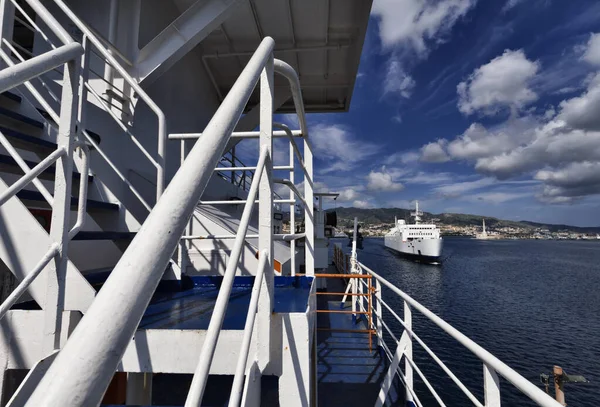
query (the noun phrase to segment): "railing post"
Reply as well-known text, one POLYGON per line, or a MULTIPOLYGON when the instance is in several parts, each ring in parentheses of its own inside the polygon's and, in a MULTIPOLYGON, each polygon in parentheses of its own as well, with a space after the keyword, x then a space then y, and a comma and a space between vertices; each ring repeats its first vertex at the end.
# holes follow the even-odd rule
POLYGON ((500 390, 500 385, 498 376, 495 370, 486 364, 484 362, 483 366, 484 382, 484 391, 485 407, 501 407, 500 390))
MULTIPOLYGON (((412 366, 409 361, 405 358, 405 373, 406 399, 407 405, 414 402, 412 394, 413 388, 413 370, 412 366)), ((412 312, 408 303, 404 300, 404 320, 406 327, 412 331, 412 312)), ((413 359, 413 355, 412 336, 408 331, 404 331, 407 335, 408 340, 405 351, 405 357, 408 358, 413 359)))
MULTIPOLYGON (((294 168, 295 161, 294 156, 293 141, 290 139, 289 146, 289 167, 290 165, 289 180, 293 185, 295 181, 294 168)), ((296 272, 296 266, 295 251, 296 241, 295 239, 290 242, 290 258, 291 276, 295 276, 296 272)), ((290 234, 295 234, 295 202, 290 202, 290 234)), ((295 201, 296 197, 294 192, 290 187, 289 195, 289 199, 295 201)))
MULTIPOLYGON (((15 12, 15 8, 13 4, 10 0, 0 0, 0 48, 7 52, 10 56, 10 52, 2 40, 4 39, 10 42, 12 41, 14 25, 15 12)), ((4 66, 6 64, 1 64, 0 66, 4 66)))
POLYGON ((258 330, 257 334, 258 352, 258 364, 262 373, 270 361, 271 341, 271 316, 273 308, 274 288, 273 237, 273 229, 272 224, 273 216, 272 155, 273 141, 272 137, 273 125, 274 66, 273 53, 271 53, 261 74, 260 83, 260 149, 266 148, 268 152, 259 185, 259 239, 258 248, 259 252, 266 251, 267 257, 265 273, 261 288, 261 294, 258 307, 258 330))
POLYGON ((305 242, 305 260, 306 276, 314 276, 314 241, 315 237, 314 226, 314 207, 313 184, 313 157, 311 144, 309 140, 308 134, 303 134, 304 142, 304 165, 305 169, 304 184, 304 199, 306 204, 305 209, 305 231, 306 235, 305 242))
MULTIPOLYGON (((43 348, 44 356, 60 347, 60 342, 62 319, 62 312, 64 308, 66 272, 68 263, 68 238, 70 219, 72 174, 73 170, 74 140, 77 111, 79 75, 81 66, 79 60, 72 60, 64 65, 63 83, 61 101, 60 119, 57 140, 58 148, 63 148, 66 152, 55 164, 54 200, 50 232, 50 237, 52 241, 59 243, 58 252, 47 274, 46 302, 43 306, 45 312, 43 348)), ((82 173, 82 177, 88 175, 82 173)))
POLYGON ((383 316, 382 311, 382 306, 381 302, 382 298, 381 288, 382 290, 381 283, 375 278, 375 290, 376 312, 378 316, 376 319, 376 327, 378 342, 378 346, 381 352, 383 351, 382 321, 383 316))

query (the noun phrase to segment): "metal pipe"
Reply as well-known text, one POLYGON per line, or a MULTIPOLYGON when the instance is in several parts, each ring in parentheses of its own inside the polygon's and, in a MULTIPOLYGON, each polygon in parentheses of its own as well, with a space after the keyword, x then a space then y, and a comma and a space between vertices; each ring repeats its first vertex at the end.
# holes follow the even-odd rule
POLYGON ((230 396, 229 407, 239 407, 242 394, 242 389, 244 382, 244 378, 252 335, 258 306, 258 301, 261 290, 262 281, 265 270, 267 258, 267 253, 264 249, 260 255, 257 272, 253 286, 250 302, 246 319, 243 338, 235 373, 230 396))
POLYGON ((380 303, 383 304, 386 308, 412 336, 431 357, 444 371, 457 386, 471 401, 476 407, 485 407, 446 365, 424 342, 420 337, 416 335, 413 331, 404 324, 404 322, 390 306, 384 301, 380 299, 380 303))
MULTIPOLYGON (((227 204, 238 205, 245 204, 246 201, 240 200, 214 200, 210 201, 199 201, 199 204, 204 205, 229 205, 227 204)), ((285 199, 277 199, 272 201, 275 204, 279 203, 280 204, 286 204, 295 203, 295 200, 285 199)), ((255 200, 255 204, 257 204, 260 202, 257 200, 255 200)))
POLYGON ((83 33, 93 44, 113 67, 157 116, 158 122, 158 145, 157 149, 159 166, 157 170, 157 200, 163 193, 166 183, 165 173, 166 159, 166 145, 167 135, 166 118, 163 112, 158 106, 139 85, 118 62, 111 53, 104 49, 102 42, 98 39, 85 23, 82 22, 62 0, 53 0, 58 6, 67 16, 83 33))
MULTIPOLYGON (((327 45, 322 45, 302 47, 298 47, 283 49, 274 50, 275 53, 288 52, 308 52, 326 50, 335 50, 347 48, 353 45, 350 43, 341 43, 343 44, 327 45)), ((249 56, 253 54, 250 50, 246 52, 233 52, 223 53, 207 54, 203 55, 203 58, 215 58, 228 57, 249 56)))
POLYGON ((261 176, 263 172, 267 158, 268 152, 266 148, 261 150, 261 154, 257 166, 257 171, 252 183, 248 196, 248 200, 244 208, 240 221, 237 234, 227 265, 219 291, 217 298, 213 307, 213 312, 206 334, 204 342, 186 401, 185 406, 190 407, 200 406, 213 357, 215 349, 220 333, 228 303, 236 271, 239 265, 239 260, 246 236, 247 230, 254 207, 252 202, 257 195, 261 176))
POLYGON ((283 184, 289 187, 291 191, 293 191, 298 199, 303 203, 304 207, 308 207, 308 204, 305 199, 300 192, 296 187, 290 180, 284 179, 274 179, 273 182, 276 183, 283 184))
POLYGON ((39 0, 25 0, 28 4, 33 10, 35 13, 48 27, 64 44, 71 44, 75 43, 75 42, 66 30, 62 26, 54 17, 39 0))
MULTIPOLYGON (((65 149, 57 149, 29 171, 22 177, 8 188, 4 192, 0 197, 0 206, 4 204, 7 200, 11 198, 44 171, 48 168, 65 153, 65 149)), ((3 134, 1 137, 4 138, 3 134)))
POLYGON ((178 171, 144 223, 62 350, 29 398, 29 406, 49 405, 81 407, 99 404, 127 347, 166 268, 185 228, 226 146, 229 137, 239 119, 273 47, 274 41, 268 36, 263 41, 207 126, 202 143, 196 143, 182 167, 178 171))
POLYGON ((275 72, 285 77, 289 81, 293 100, 302 134, 306 137, 309 133, 306 121, 305 112, 300 84, 298 76, 293 67, 285 62, 275 58, 274 63, 274 68, 275 72))
MULTIPOLYGON (((32 84, 30 81, 25 81, 24 85, 27 89, 34 97, 38 101, 42 107, 50 116, 55 123, 59 123, 59 116, 38 91, 32 84)), ((7 66, 12 66, 16 65, 12 59, 4 50, 0 48, 0 56, 7 66)), ((9 48, 13 46, 3 39, 3 42, 7 44, 9 48)), ((54 93, 48 92, 52 95, 54 93)), ((17 55, 17 53, 14 54, 17 55)))
POLYGON ((104 152, 96 142, 89 134, 87 131, 82 129, 82 133, 86 138, 87 142, 88 142, 94 147, 94 151, 98 152, 120 179, 124 183, 128 186, 130 190, 138 199, 146 209, 150 212, 152 208, 137 190, 125 176, 116 166, 104 152))
MULTIPOLYGON (((297 157, 300 165, 306 175, 306 169, 303 158, 298 146, 295 141, 293 137, 292 131, 290 130, 288 126, 282 123, 273 123, 273 126, 282 129, 286 134, 289 139, 290 143, 290 147, 293 151, 297 157)), ((290 164, 291 167, 294 164, 290 164)))
POLYGON ((0 93, 7 91, 24 83, 42 74, 77 58, 82 55, 84 51, 82 47, 79 43, 70 43, 53 50, 49 51, 13 66, 7 67, 0 71, 0 93))
MULTIPOLYGON (((8 140, 0 130, 0 143, 7 151, 24 173, 28 174, 33 171, 21 157, 17 151, 8 140)), ((32 180, 32 182, 36 187, 48 203, 52 206, 54 202, 53 196, 41 182, 41 181, 34 177, 32 180)), ((67 152, 63 150, 59 157, 65 154, 67 152)))
POLYGON ((406 301, 408 304, 416 309, 447 333, 508 381, 538 405, 548 407, 559 407, 561 405, 540 389, 493 355, 432 312, 408 295, 360 262, 361 267, 387 287, 406 301))
MULTIPOLYGON (((197 139, 202 137, 203 133, 173 133, 168 135, 168 139, 175 140, 197 139)), ((239 132, 234 132, 231 134, 231 138, 259 138, 261 132, 257 131, 241 131, 239 132)), ((273 137, 288 137, 288 134, 284 131, 273 131, 273 137)), ((292 135, 295 137, 303 137, 301 130, 292 130, 292 135)))
MULTIPOLYGON (((181 240, 213 240, 220 239, 218 240, 225 239, 235 239, 237 235, 233 235, 231 234, 229 235, 191 235, 183 236, 182 235, 181 240)), ((256 234, 249 235, 247 234, 245 239, 258 238, 258 235, 256 234)))
POLYGON ((80 182, 78 198, 78 202, 77 219, 75 224, 70 231, 68 237, 69 240, 73 239, 85 224, 87 209, 87 200, 89 164, 89 150, 87 146, 84 142, 80 142, 78 147, 83 154, 82 164, 80 174, 80 182))
POLYGON ((0 306, 0 321, 4 316, 17 301, 41 272, 55 256, 58 252, 59 245, 57 243, 53 243, 48 251, 36 265, 33 270, 29 273, 27 275, 8 297, 0 306))
POLYGON ((306 237, 305 233, 301 233, 297 234, 273 234, 274 240, 287 241, 294 242, 295 240, 302 239, 306 237))

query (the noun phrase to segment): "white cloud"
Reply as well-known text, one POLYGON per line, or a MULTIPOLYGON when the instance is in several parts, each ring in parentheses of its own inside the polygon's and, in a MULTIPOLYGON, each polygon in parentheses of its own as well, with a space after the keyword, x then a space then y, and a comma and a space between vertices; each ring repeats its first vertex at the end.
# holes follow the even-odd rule
POLYGON ((503 55, 497 57, 488 63, 476 69, 470 76, 467 81, 462 82, 458 85, 457 90, 459 97, 458 107, 461 112, 468 115, 478 112, 489 115, 498 113, 501 109, 508 108, 512 110, 519 110, 538 99, 537 95, 530 87, 530 82, 535 76, 539 69, 539 63, 528 60, 523 50, 514 51, 506 50, 503 55))
POLYGON ((600 66, 600 33, 592 33, 588 42, 586 50, 582 58, 587 62, 593 65, 600 66))
POLYGON ((488 178, 481 178, 477 180, 473 181, 469 181, 446 184, 438 186, 433 188, 433 192, 442 197, 447 198, 455 198, 463 195, 467 192, 475 190, 495 184, 496 180, 492 178, 486 177, 488 178))
POLYGON ((385 171, 385 167, 383 167, 381 172, 371 171, 367 177, 368 182, 367 189, 371 191, 394 192, 402 190, 404 188, 402 184, 394 182, 392 175, 386 172, 385 171))
POLYGON ((445 147, 448 140, 442 139, 427 144, 421 148, 421 161, 432 163, 442 163, 450 160, 445 150, 445 147))
POLYGON ((513 8, 523 1, 524 0, 508 0, 501 11, 505 12, 513 8))
POLYGON ((382 44, 386 47, 391 47, 397 45, 416 51, 419 56, 427 55, 429 43, 439 43, 459 19, 465 15, 477 0, 375 0, 372 7, 372 12, 379 20, 379 33, 382 44))
POLYGON ((373 206, 369 201, 365 200, 357 200, 353 202, 353 207, 364 209, 365 209, 373 207, 373 206))
POLYGON ((580 96, 561 102, 560 106, 561 110, 560 117, 570 126, 578 129, 589 130, 600 130, 600 73, 592 77, 589 82, 586 92, 580 96))
POLYGON ((410 164, 418 162, 421 156, 420 152, 414 151, 400 151, 390 155, 384 159, 383 164, 387 165, 410 164))
POLYGON ((410 98, 411 95, 416 83, 413 78, 404 71, 398 58, 393 57, 388 60, 388 65, 383 87, 384 87, 384 94, 393 93, 397 93, 406 98, 410 98))
POLYGON ((336 199, 342 202, 347 202, 357 200, 361 195, 356 189, 352 188, 347 188, 339 192, 339 197, 336 199))
POLYGON ((571 202, 584 196, 600 193, 600 162, 586 162, 572 163, 566 166, 556 170, 541 170, 536 173, 535 178, 542 181, 546 184, 540 197, 544 201, 554 203, 566 203, 571 202))
POLYGON ((349 171, 361 164, 360 163, 376 154, 380 151, 380 146, 376 145, 372 143, 356 139, 352 133, 345 126, 335 125, 318 124, 310 128, 310 135, 313 145, 314 155, 327 162, 327 167, 322 169, 321 173, 329 173, 337 171, 349 171))

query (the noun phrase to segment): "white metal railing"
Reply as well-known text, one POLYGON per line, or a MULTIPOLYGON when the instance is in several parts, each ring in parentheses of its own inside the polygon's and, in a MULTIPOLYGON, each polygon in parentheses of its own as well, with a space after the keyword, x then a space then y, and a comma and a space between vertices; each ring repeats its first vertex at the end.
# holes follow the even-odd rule
POLYGON ((229 407, 239 407, 242 396, 242 389, 244 382, 244 377, 246 370, 247 360, 254 327, 254 323, 258 307, 258 301, 261 290, 262 282, 265 270, 267 256, 267 252, 263 250, 260 254, 255 280, 253 285, 251 297, 245 324, 241 348, 235 372, 229 403, 229 407))
MULTIPOLYGON (((0 318, 5 315, 7 310, 12 306, 48 264, 52 265, 46 277, 46 295, 44 307, 45 322, 42 344, 43 350, 48 353, 58 348, 61 334, 61 324, 67 265, 68 264, 67 251, 70 238, 69 233, 73 163, 73 154, 76 147, 77 98, 79 82, 80 59, 84 52, 81 44, 76 43, 57 21, 38 0, 26 0, 30 7, 34 10, 38 17, 59 40, 63 44, 44 53, 18 63, 7 63, 8 66, 0 71, 0 92, 6 91, 26 83, 58 67, 64 66, 62 77, 61 112, 56 117, 58 128, 57 149, 52 154, 31 170, 25 162, 4 136, 0 136, 1 143, 26 174, 2 194, 0 202, 4 203, 30 182, 34 183, 52 208, 52 216, 50 232, 51 246, 43 257, 34 268, 23 280, 0 308, 0 318), (55 167, 54 193, 50 194, 36 177, 53 163, 55 167)), ((10 6, 8 2, 2 2, 2 18, 8 19, 13 14, 7 11, 10 6)), ((5 48, 6 43, 3 37, 0 50, 4 60, 7 55, 5 48)), ((88 174, 81 174, 84 179, 88 174)))
MULTIPOLYGON (((70 21, 82 32, 81 45, 85 49, 81 65, 78 122, 78 130, 90 145, 94 148, 149 213, 152 206, 132 184, 86 129, 86 110, 88 95, 90 93, 100 109, 104 110, 137 147, 157 171, 156 182, 156 201, 163 192, 166 180, 165 169, 167 131, 164 113, 139 85, 113 55, 130 65, 130 62, 117 48, 78 18, 62 0, 53 0, 70 21), (128 117, 133 107, 131 96, 114 84, 114 70, 118 73, 128 87, 143 100, 157 117, 158 125, 158 133, 156 157, 144 147, 133 132, 127 122, 114 111, 118 111, 121 116, 128 117), (91 66, 92 55, 105 65, 105 71, 111 70, 107 78, 94 70, 91 66), (105 97, 98 92, 92 82, 97 80, 102 81, 106 87, 105 97), (115 103, 117 98, 122 104, 115 103)), ((22 50, 15 42, 2 38, 0 56, 7 65, 14 67, 15 63, 7 52, 1 48, 6 47, 21 63, 28 62, 21 54, 22 50)), ((12 4, 25 18, 30 23, 23 26, 41 37, 54 51, 57 47, 52 41, 17 2, 16 0, 9 0, 12 4)), ((31 94, 53 120, 58 124, 58 115, 55 110, 34 85, 28 80, 24 84, 31 94)), ((60 104, 60 98, 56 95, 41 74, 31 78, 38 80, 47 93, 56 103, 60 104)))
MULTIPOLYGON (((543 407, 557 407, 561 405, 542 390, 493 355, 404 292, 356 259, 356 248, 353 244, 351 259, 351 273, 367 274, 375 279, 374 305, 369 307, 375 318, 369 321, 369 328, 376 332, 378 343, 391 363, 375 403, 376 407, 385 405, 387 394, 391 387, 394 376, 398 376, 405 389, 406 400, 420 407, 424 406, 413 388, 414 372, 418 375, 438 404, 443 407, 445 403, 413 358, 413 343, 416 342, 440 367, 474 405, 478 407, 500 407, 501 399, 499 377, 503 377, 532 401, 543 407), (422 314, 477 357, 482 362, 484 389, 483 387, 484 402, 481 402, 415 332, 412 319, 413 309, 422 314), (381 289, 383 285, 403 300, 404 318, 401 318, 395 310, 383 300, 381 289), (402 326, 403 332, 400 338, 396 336, 384 318, 384 309, 402 326), (384 338, 384 330, 393 341, 393 347, 387 344, 384 338), (404 370, 400 366, 401 359, 404 359, 404 370)), ((366 312, 363 296, 352 296, 353 311, 366 312)), ((355 282, 363 288, 370 288, 358 277, 355 282)))
MULTIPOLYGON (((303 200, 312 204, 312 157, 297 74, 286 64, 273 59, 274 41, 267 36, 261 43, 202 134, 201 141, 196 143, 116 266, 105 284, 69 339, 29 398, 27 405, 64 405, 77 406, 98 405, 114 373, 177 246, 182 240, 186 227, 207 184, 260 77, 260 158, 238 230, 203 346, 186 405, 195 407, 200 403, 224 316, 256 196, 258 192, 259 209, 258 248, 264 259, 264 274, 260 283, 260 294, 257 300, 257 340, 262 344, 256 351, 257 366, 262 370, 270 362, 271 336, 271 317, 273 306, 273 244, 272 213, 273 209, 272 172, 272 155, 273 77, 274 71, 284 75, 290 82, 301 128, 304 144, 305 188, 303 200)), ((282 239, 306 238, 306 274, 314 275, 313 248, 313 206, 308 204, 305 208, 306 234, 280 235, 282 239)))

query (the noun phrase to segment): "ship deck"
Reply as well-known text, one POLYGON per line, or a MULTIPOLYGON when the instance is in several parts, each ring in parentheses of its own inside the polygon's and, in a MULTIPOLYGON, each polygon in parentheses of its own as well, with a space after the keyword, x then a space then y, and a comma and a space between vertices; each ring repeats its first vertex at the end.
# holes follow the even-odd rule
MULTIPOLYGON (((319 313, 317 320, 317 365, 318 397, 319 405, 335 407, 339 406, 366 405, 374 404, 386 374, 388 366, 387 359, 378 349, 376 336, 372 335, 372 347, 370 350, 368 334, 359 333, 328 331, 329 329, 336 330, 367 330, 367 325, 363 317, 354 322, 351 314, 329 313, 319 313)), ((341 308, 341 297, 335 296, 319 295, 317 306, 318 310, 351 310, 351 302, 347 301, 341 308)), ((318 290, 322 292, 340 293, 345 291, 345 280, 338 278, 326 278, 326 290, 318 290)), ((388 396, 388 405, 403 405, 403 397, 396 378, 388 396)), ((337 273, 335 267, 331 266, 327 273, 337 273)))

